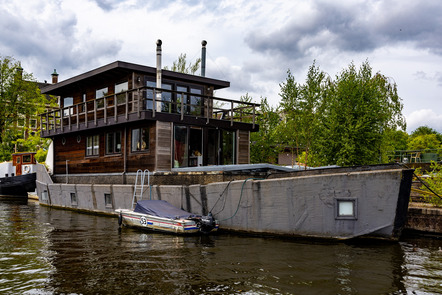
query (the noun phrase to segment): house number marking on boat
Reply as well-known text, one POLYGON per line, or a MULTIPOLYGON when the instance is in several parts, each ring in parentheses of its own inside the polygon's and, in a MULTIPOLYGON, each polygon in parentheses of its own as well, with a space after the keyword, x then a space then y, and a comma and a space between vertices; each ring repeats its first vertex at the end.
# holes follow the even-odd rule
POLYGON ((140 220, 141 225, 147 226, 147 219, 145 217, 141 217, 140 220))

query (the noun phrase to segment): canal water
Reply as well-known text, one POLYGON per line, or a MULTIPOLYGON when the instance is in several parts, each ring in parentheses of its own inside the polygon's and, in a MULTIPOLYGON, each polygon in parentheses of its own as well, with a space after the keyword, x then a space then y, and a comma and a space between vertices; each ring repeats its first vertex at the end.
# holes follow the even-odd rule
POLYGON ((11 201, 0 198, 0 294, 442 294, 442 240, 433 238, 406 238, 398 243, 372 242, 332 242, 254 237, 221 233, 211 236, 195 236, 187 237, 144 232, 126 228, 119 229, 116 218, 89 215, 39 206, 35 201, 11 201))

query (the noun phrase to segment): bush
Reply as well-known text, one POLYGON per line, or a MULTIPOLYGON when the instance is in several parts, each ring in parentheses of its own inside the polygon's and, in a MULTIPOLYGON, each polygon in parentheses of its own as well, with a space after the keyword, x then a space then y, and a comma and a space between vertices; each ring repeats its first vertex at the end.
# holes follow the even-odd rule
MULTIPOLYGON (((438 195, 440 195, 438 196, 432 195, 425 195, 425 198, 427 202, 439 207, 441 207, 442 205, 442 198, 440 196, 442 196, 442 165, 437 163, 437 162, 432 161, 430 167, 429 173, 427 174, 431 177, 426 178, 425 181, 429 188, 438 195)), ((420 188, 425 191, 431 192, 427 187, 423 186, 420 188)))

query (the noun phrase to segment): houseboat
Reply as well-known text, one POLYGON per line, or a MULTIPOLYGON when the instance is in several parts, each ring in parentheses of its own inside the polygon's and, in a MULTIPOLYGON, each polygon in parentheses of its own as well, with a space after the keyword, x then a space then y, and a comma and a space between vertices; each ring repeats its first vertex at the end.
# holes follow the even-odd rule
POLYGON ((412 170, 395 165, 324 169, 300 171, 272 165, 250 165, 250 133, 258 131, 259 126, 255 123, 259 105, 215 96, 214 91, 231 86, 229 82, 211 78, 168 71, 161 68, 161 42, 157 41, 157 67, 147 66, 118 61, 59 82, 57 76, 53 77, 53 83, 41 90, 43 94, 59 96, 60 108, 41 114, 41 137, 52 139, 52 176, 39 165, 37 176, 37 192, 42 205, 117 215, 133 208, 139 200, 163 200, 180 209, 218 220, 220 229, 262 234, 346 239, 363 236, 397 239, 405 223, 411 184, 412 170))
POLYGON ((36 188, 36 167, 35 152, 23 152, 21 153, 16 153, 12 154, 12 161, 0 163, 0 195, 17 196, 27 196, 28 192, 34 192, 36 188))

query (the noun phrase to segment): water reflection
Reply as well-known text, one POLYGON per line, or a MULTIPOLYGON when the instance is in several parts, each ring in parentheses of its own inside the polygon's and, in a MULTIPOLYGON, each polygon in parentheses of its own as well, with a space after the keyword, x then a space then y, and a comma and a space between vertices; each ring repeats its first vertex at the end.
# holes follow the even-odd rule
POLYGON ((225 234, 187 237, 143 232, 125 228, 119 230, 116 219, 40 207, 36 203, 20 204, 0 201, 0 229, 2 236, 0 244, 0 293, 11 294, 172 294, 412 294, 433 294, 442 292, 442 254, 437 250, 442 244, 441 240, 412 239, 399 243, 334 243, 249 237, 225 234))

